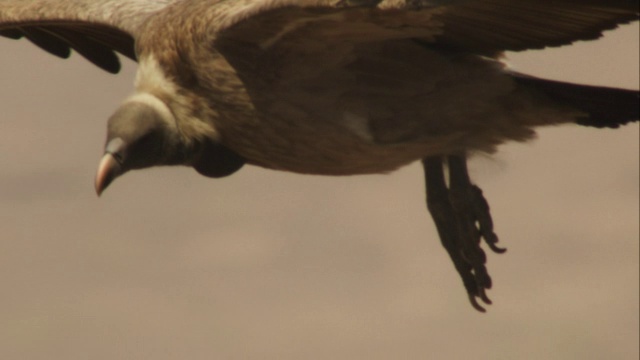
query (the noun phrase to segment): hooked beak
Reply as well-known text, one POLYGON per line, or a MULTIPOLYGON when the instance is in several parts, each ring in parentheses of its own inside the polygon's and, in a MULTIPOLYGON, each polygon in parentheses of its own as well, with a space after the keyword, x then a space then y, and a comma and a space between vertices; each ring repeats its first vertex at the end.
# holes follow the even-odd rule
POLYGON ((96 174, 95 183, 95 189, 98 196, 104 191, 115 178, 122 174, 122 165, 113 154, 120 154, 124 147, 124 143, 119 137, 110 141, 105 148, 105 153, 101 160, 96 174))

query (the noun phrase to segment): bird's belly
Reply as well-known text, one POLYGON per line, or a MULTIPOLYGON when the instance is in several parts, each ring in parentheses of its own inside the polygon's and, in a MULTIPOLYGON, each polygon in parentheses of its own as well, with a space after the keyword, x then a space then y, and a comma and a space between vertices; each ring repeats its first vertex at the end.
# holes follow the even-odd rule
POLYGON ((291 137, 282 136, 273 141, 259 145, 255 141, 250 149, 244 148, 241 152, 251 163, 268 168, 300 173, 326 175, 347 175, 381 173, 389 172, 427 156, 441 152, 436 141, 430 143, 378 144, 365 141, 354 137, 347 132, 328 136, 299 134, 291 137))
MULTIPOLYGON (((269 168, 300 173, 330 175, 348 175, 390 172, 400 167, 432 155, 463 153, 471 151, 493 152, 495 146, 505 139, 492 131, 479 130, 424 133, 417 137, 394 141, 386 141, 375 138, 368 128, 366 119, 358 117, 351 113, 346 113, 335 121, 311 120, 303 117, 261 118, 254 122, 253 126, 245 128, 242 132, 229 136, 232 142, 229 146, 247 159, 250 163, 269 168)), ((528 128, 523 131, 522 140, 532 134, 528 128)))

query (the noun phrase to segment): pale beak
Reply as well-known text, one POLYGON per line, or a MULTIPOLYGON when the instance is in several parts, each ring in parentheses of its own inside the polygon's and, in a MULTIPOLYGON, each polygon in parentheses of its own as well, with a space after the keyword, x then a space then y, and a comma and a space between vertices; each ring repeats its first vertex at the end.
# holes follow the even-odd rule
POLYGON ((122 174, 122 166, 113 154, 117 154, 122 150, 124 143, 120 138, 116 138, 108 143, 105 150, 105 153, 100 162, 98 168, 95 179, 95 189, 98 196, 104 191, 115 178, 122 174))

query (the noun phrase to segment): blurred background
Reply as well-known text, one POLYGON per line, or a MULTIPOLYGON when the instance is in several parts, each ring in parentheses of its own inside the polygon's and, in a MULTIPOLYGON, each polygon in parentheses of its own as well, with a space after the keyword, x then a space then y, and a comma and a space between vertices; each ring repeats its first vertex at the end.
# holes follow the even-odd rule
MULTIPOLYGON (((639 333, 639 128, 637 123, 615 131, 569 126, 541 129, 538 140, 525 144, 506 144, 495 157, 478 156, 471 164, 472 176, 488 197, 505 255, 489 254, 489 270, 495 285, 488 295, 495 301, 486 314, 477 313, 469 306, 463 286, 440 242, 425 206, 422 170, 417 163, 388 175, 334 178, 275 172, 249 166, 231 177, 219 180, 205 179, 189 168, 161 168, 131 173, 115 182, 98 200, 93 189, 93 176, 102 152, 106 120, 132 89, 135 64, 125 60, 121 75, 103 73, 76 54, 62 62, 27 42, 0 39, 0 338, 0 359, 470 359, 638 359, 639 333)), ((607 33, 602 40, 555 49, 507 55, 510 64, 519 71, 546 78, 638 89, 638 23, 607 33)))

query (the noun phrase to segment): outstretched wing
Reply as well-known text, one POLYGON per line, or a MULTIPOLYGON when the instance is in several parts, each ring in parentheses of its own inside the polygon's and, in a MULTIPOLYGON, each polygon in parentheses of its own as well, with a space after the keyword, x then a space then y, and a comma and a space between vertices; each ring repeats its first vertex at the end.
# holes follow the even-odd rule
POLYGON ((504 51, 515 51, 565 45, 580 40, 587 40, 599 38, 604 31, 638 19, 640 2, 636 0, 238 0, 224 2, 215 6, 226 7, 224 19, 220 26, 226 29, 223 33, 228 37, 251 42, 259 42, 263 48, 282 40, 297 42, 319 40, 331 36, 377 40, 386 37, 414 38, 423 42, 447 48, 458 49, 485 55, 492 55, 504 51))
POLYGON ((19 0, 0 0, 0 36, 16 39, 25 38, 46 51, 61 58, 67 58, 73 49, 95 65, 111 73, 117 73, 120 69, 120 63, 115 51, 135 60, 134 41, 139 27, 149 15, 163 8, 176 0, 35 0, 31 1, 19 0))
MULTIPOLYGON (((492 55, 505 50, 521 50, 564 45, 574 41, 598 38, 604 30, 615 28, 617 25, 638 19, 639 0, 200 0, 210 3, 211 11, 216 14, 212 27, 221 31, 224 38, 256 43, 265 48, 284 40, 299 44, 304 41, 310 46, 324 39, 349 38, 353 41, 379 40, 386 38, 414 38, 434 45, 492 55)), ((0 0, 0 36, 17 39, 24 36, 41 48, 57 56, 67 58, 72 48, 96 65, 112 73, 119 72, 120 66, 115 51, 135 60, 134 43, 137 30, 149 15, 178 0, 0 0)))

